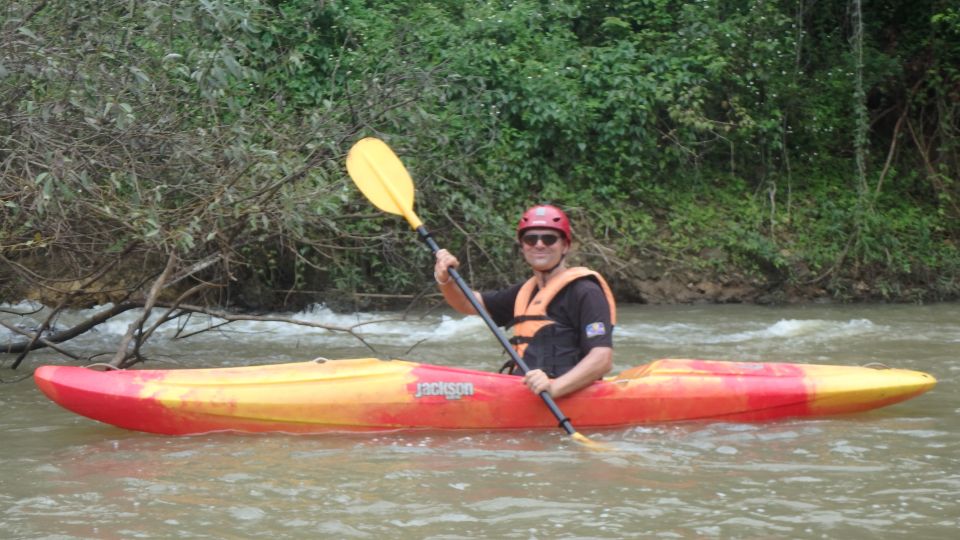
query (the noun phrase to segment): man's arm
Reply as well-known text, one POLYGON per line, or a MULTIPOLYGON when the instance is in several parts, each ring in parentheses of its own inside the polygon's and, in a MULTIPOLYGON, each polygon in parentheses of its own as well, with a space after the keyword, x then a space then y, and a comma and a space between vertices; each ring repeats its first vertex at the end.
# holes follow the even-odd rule
POLYGON ((534 393, 538 394, 542 391, 547 391, 553 398, 559 398, 574 392, 594 382, 610 372, 613 366, 613 349, 609 347, 594 347, 584 358, 566 373, 555 379, 549 379, 543 371, 538 369, 529 371, 524 378, 525 383, 534 393))
MULTIPOLYGON (((437 251, 434 273, 439 288, 446 302, 455 310, 460 313, 465 314, 472 315, 477 313, 472 304, 456 284, 450 275, 448 269, 459 267, 459 261, 445 249, 437 251)), ((481 295, 475 291, 471 291, 481 306, 485 307, 481 295)))

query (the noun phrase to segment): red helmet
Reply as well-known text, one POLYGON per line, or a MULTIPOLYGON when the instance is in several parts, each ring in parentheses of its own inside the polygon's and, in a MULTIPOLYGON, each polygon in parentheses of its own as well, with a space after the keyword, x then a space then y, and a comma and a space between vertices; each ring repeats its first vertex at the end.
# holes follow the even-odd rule
POLYGON ((524 230, 535 228, 546 228, 556 230, 562 233, 568 243, 572 242, 572 233, 570 223, 567 216, 563 211, 556 207, 551 205, 537 205, 525 211, 520 220, 517 229, 517 237, 521 236, 524 230))

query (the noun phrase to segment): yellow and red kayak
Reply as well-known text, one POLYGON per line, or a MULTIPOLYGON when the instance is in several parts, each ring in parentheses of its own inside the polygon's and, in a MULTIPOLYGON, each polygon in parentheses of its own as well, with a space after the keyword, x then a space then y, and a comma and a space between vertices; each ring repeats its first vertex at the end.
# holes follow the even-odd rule
MULTIPOLYGON (((520 377, 396 360, 351 359, 216 369, 138 370, 99 371, 71 366, 43 366, 34 373, 37 385, 53 401, 75 413, 126 429, 163 434, 192 434, 218 431, 307 433, 404 429, 504 429, 556 427, 556 419, 522 383, 520 377)), ((577 428, 597 428, 682 420, 757 421, 793 417, 810 417, 858 412, 897 403, 926 392, 937 382, 928 374, 910 370, 778 363, 754 363, 677 359, 663 359, 627 370, 556 401, 577 428)))

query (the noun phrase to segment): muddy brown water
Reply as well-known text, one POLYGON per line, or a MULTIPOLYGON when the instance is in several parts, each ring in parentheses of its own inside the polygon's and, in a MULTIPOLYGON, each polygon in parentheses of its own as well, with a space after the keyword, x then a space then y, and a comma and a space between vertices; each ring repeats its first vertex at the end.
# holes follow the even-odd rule
MULTIPOLYGON (((650 425, 586 433, 620 450, 609 454, 584 451, 558 430, 502 432, 400 432, 306 436, 217 434, 169 437, 125 431, 73 415, 46 400, 30 381, 0 385, 0 538, 845 538, 955 538, 960 526, 960 324, 959 304, 927 306, 679 307, 622 306, 616 336, 617 371, 655 358, 678 357, 852 365, 877 363, 929 372, 940 381, 934 390, 911 401, 867 413, 834 418, 751 423, 696 422, 650 425)), ((150 345, 151 367, 209 367, 283 362, 323 356, 334 358, 372 356, 370 350, 348 335, 250 322, 177 342, 168 328, 150 345)), ((504 360, 481 321, 433 314, 366 325, 360 329, 381 356, 493 370, 504 360)), ((86 352, 106 351, 119 340, 129 320, 113 322, 71 346, 86 352)), ((337 315, 319 307, 296 316, 330 324, 346 324, 383 318, 383 314, 337 315)), ((35 353, 14 373, 6 356, 0 378, 9 381, 43 363, 65 362, 51 353, 35 353)))

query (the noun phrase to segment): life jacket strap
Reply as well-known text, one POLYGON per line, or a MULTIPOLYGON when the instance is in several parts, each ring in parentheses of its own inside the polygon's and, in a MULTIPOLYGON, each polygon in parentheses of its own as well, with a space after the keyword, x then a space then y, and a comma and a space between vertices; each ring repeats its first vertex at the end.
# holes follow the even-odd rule
POLYGON ((529 321, 549 321, 550 319, 545 315, 519 315, 521 316, 516 316, 507 323, 504 327, 509 329, 509 328, 521 323, 529 321))
MULTIPOLYGON (((536 338, 539 342, 545 345, 564 345, 568 343, 569 339, 559 336, 541 336, 536 338)), ((531 336, 513 336, 508 340, 511 344, 516 345, 526 343, 528 344, 534 341, 535 337, 531 336)))

